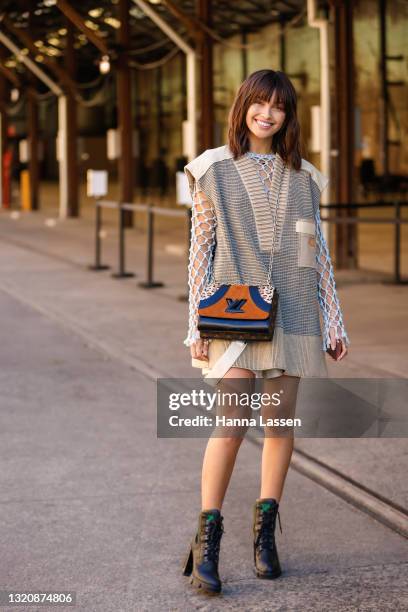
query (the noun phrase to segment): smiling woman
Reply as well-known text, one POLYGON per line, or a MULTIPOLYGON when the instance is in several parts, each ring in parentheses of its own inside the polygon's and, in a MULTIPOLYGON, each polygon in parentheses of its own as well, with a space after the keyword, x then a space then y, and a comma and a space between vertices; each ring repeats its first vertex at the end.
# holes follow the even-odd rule
MULTIPOLYGON (((329 255, 320 226, 319 206, 321 193, 329 180, 309 162, 301 157, 300 129, 297 117, 297 98, 295 90, 287 75, 279 71, 261 70, 250 75, 239 88, 229 114, 228 144, 204 152, 185 166, 193 200, 189 273, 189 331, 184 342, 190 349, 194 367, 200 367, 208 385, 227 386, 246 392, 255 376, 265 379, 263 387, 284 389, 284 413, 294 417, 298 384, 301 377, 326 377, 328 373, 325 359, 327 347, 338 339, 341 349, 340 359, 346 354, 349 340, 344 327, 329 255), (240 307, 241 320, 249 328, 256 318, 249 299, 241 299, 245 285, 276 289, 278 296, 273 339, 224 340, 219 328, 230 308, 228 286, 238 288, 232 297, 240 307), (197 305, 212 307, 215 295, 216 312, 210 313, 202 338, 197 325, 197 305), (320 320, 321 311, 325 322, 323 331, 320 320), (211 340, 205 344, 204 335, 211 340)), ((192 582, 205 591, 220 592, 221 584, 218 572, 218 558, 222 528, 221 508, 242 437, 233 424, 231 433, 211 437, 206 448, 202 473, 202 510, 199 517, 199 529, 192 541, 183 568, 183 574, 192 576, 192 582)), ((254 561, 256 575, 262 578, 277 578, 281 573, 273 532, 285 479, 293 448, 293 423, 286 423, 285 429, 273 427, 265 420, 265 437, 262 458, 262 479, 260 497, 254 504, 254 561)))

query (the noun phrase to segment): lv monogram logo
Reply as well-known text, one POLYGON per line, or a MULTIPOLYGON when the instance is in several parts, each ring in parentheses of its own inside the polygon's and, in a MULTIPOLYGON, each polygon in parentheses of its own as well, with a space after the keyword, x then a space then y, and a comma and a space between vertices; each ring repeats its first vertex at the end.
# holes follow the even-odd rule
POLYGON ((226 298, 228 305, 224 312, 241 313, 245 311, 241 307, 246 303, 247 299, 236 299, 226 298))

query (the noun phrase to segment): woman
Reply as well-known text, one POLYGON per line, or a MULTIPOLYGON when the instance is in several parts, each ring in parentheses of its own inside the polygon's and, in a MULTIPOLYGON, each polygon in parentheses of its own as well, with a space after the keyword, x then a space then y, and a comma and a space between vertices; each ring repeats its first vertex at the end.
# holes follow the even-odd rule
MULTIPOLYGON (((329 253, 322 231, 319 210, 320 195, 329 180, 301 156, 300 129, 297 117, 297 97, 293 85, 282 71, 260 70, 253 73, 241 84, 229 113, 228 144, 204 152, 185 166, 193 200, 189 276, 189 329, 184 344, 190 347, 193 367, 199 367, 210 384, 227 385, 232 378, 250 389, 255 377, 263 379, 264 391, 271 394, 278 389, 285 389, 281 409, 286 414, 294 414, 298 384, 301 377, 323 377, 328 376, 325 351, 338 345, 340 361, 346 354, 350 342, 344 326, 329 253), (260 285, 265 281, 271 249, 273 253, 272 279, 279 296, 273 341, 238 342, 219 339, 202 340, 197 329, 199 300, 210 283, 230 283, 260 285)), ((192 541, 183 569, 185 575, 192 575, 191 582, 207 593, 219 593, 222 588, 217 566, 223 529, 221 508, 243 436, 231 436, 209 438, 204 458, 202 477, 202 509, 199 516, 197 533, 192 541)), ((254 562, 256 575, 261 578, 277 578, 281 572, 274 534, 280 500, 293 449, 293 431, 280 433, 265 427, 262 461, 260 497, 254 503, 254 562)))

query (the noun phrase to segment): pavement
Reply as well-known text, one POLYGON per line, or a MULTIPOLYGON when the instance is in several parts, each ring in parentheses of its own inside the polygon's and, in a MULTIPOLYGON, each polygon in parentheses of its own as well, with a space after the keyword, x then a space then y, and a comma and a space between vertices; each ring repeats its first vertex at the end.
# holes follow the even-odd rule
MULTIPOLYGON (((93 260, 93 224, 91 214, 80 220, 59 220, 48 213, 26 213, 14 218, 2 210, 0 217, 1 412, 0 535, 2 546, 0 590, 75 590, 78 611, 232 610, 359 611, 408 609, 408 550, 406 538, 293 467, 289 471, 280 508, 283 532, 276 535, 284 575, 277 581, 261 581, 252 574, 251 524, 253 502, 259 493, 260 441, 247 439, 241 447, 223 509, 225 524, 220 560, 223 596, 209 599, 195 592, 179 569, 195 528, 200 504, 199 477, 206 440, 156 438, 156 381, 158 377, 197 378, 197 370, 191 367, 188 349, 182 343, 186 333, 187 303, 178 298, 186 292, 185 229, 180 224, 157 231, 155 258, 156 279, 164 281, 166 286, 149 291, 138 286, 145 272, 145 234, 139 229, 128 230, 127 265, 138 276, 124 280, 111 279, 111 271, 91 272, 87 267, 93 260)), ((361 273, 365 280, 335 275, 352 346, 344 362, 328 366, 333 377, 407 377, 407 287, 387 284, 361 273)), ((404 438, 330 439, 297 439, 295 447, 402 509, 407 508, 407 446, 404 438)), ((117 246, 114 217, 107 215, 102 258, 115 269, 117 246)))

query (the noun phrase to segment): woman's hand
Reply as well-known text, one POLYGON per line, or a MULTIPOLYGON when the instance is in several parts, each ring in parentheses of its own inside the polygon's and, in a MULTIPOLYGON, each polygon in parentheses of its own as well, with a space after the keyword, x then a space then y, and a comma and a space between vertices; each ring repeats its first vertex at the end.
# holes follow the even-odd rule
MULTIPOLYGON (((336 334, 335 328, 331 327, 329 330, 329 335, 331 343, 331 348, 334 350, 336 347, 336 341, 335 332, 336 334)), ((341 346, 342 349, 340 354, 336 361, 340 361, 341 359, 347 355, 348 351, 343 338, 340 338, 341 346)))
POLYGON ((208 346, 209 342, 207 339, 203 339, 199 338, 190 346, 190 350, 192 358, 198 359, 204 361, 208 359, 208 346))

